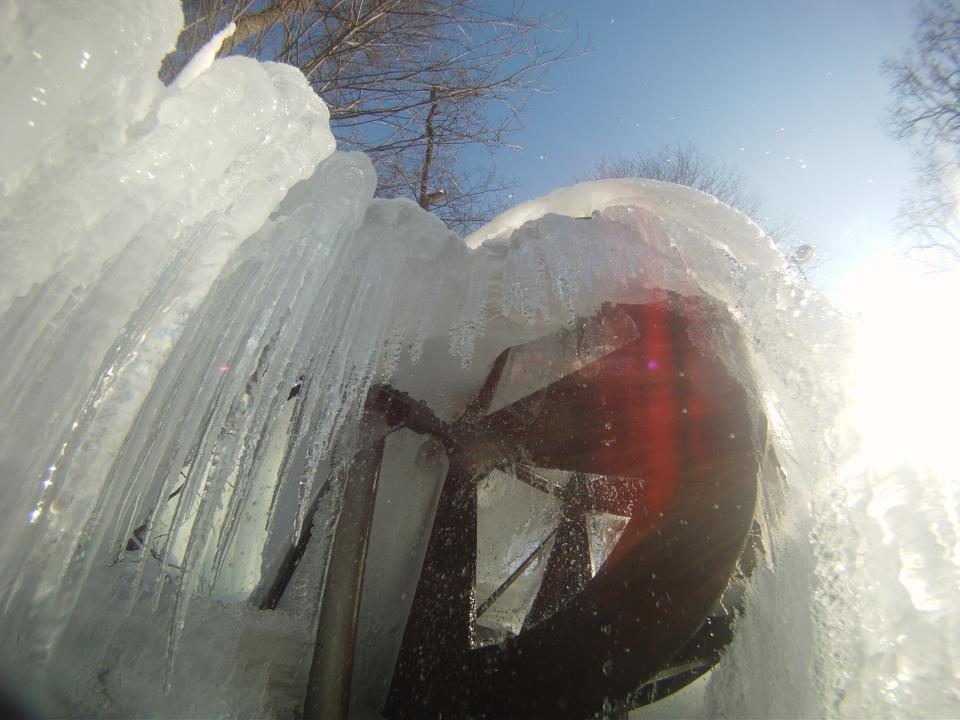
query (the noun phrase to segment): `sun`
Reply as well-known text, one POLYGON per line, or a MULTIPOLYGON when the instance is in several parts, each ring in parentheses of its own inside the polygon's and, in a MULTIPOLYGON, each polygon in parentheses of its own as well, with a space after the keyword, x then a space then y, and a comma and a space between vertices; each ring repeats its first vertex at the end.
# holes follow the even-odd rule
POLYGON ((849 420, 861 436, 862 450, 871 466, 889 467, 904 464, 948 475, 955 464, 957 415, 960 404, 960 335, 956 316, 960 306, 960 269, 933 272, 919 263, 896 256, 892 251, 874 255, 847 276, 836 298, 852 320, 854 337, 849 380, 850 399, 849 420))

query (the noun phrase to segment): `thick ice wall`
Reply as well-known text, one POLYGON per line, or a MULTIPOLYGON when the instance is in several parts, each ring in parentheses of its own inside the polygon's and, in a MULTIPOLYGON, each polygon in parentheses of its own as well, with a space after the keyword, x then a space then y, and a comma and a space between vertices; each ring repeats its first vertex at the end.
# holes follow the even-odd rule
POLYGON ((75 707, 99 714, 104 706, 122 715, 152 712, 181 716, 227 713, 284 714, 300 702, 312 644, 305 641, 311 630, 331 522, 336 520, 337 488, 329 486, 329 465, 321 448, 338 424, 350 426, 349 401, 331 402, 357 393, 365 356, 354 343, 370 342, 352 326, 365 304, 353 305, 363 273, 350 271, 370 248, 353 241, 375 184, 372 168, 364 156, 337 154, 322 163, 313 177, 296 186, 261 228, 232 257, 174 345, 124 439, 124 449, 107 473, 93 519, 82 534, 88 562, 72 558, 61 590, 76 594, 75 608, 65 607, 69 595, 47 600, 44 613, 33 613, 31 636, 56 626, 49 609, 59 607, 72 614, 47 667, 54 680, 71 666, 69 692, 75 707), (260 579, 264 547, 281 554, 295 532, 315 481, 330 502, 317 524, 305 568, 280 611, 261 611, 250 598, 260 579), (128 547, 132 536, 143 542, 142 556, 128 547), (136 682, 123 681, 123 667, 135 668, 136 682), (299 377, 303 385, 296 400, 287 399, 299 377), (104 687, 111 700, 106 704, 97 688, 104 687))
POLYGON ((4 200, 0 215, 0 251, 6 259, 0 271, 0 363, 4 368, 0 397, 5 408, 0 445, 3 478, 2 527, 18 540, 3 543, 2 560, 7 630, 42 605, 56 616, 34 639, 39 653, 67 615, 83 571, 64 592, 67 568, 90 550, 84 536, 102 520, 101 501, 115 491, 106 484, 130 428, 175 345, 233 253, 263 222, 292 185, 304 178, 335 148, 324 106, 295 69, 237 58, 219 61, 185 87, 162 88, 155 76, 161 57, 173 44, 181 17, 177 1, 140 4, 86 3, 81 12, 67 2, 55 13, 49 5, 30 3, 6 5, 8 61, 15 112, 4 112, 17 151, 3 154, 4 200), (23 93, 43 87, 47 105, 24 101, 23 93))
POLYGON ((4 202, 2 243, 7 259, 0 276, 0 309, 57 273, 81 286, 139 237, 154 232, 143 251, 155 254, 145 262, 161 266, 180 246, 176 241, 213 215, 229 219, 228 231, 239 235, 251 233, 292 184, 310 174, 318 161, 332 152, 335 146, 327 124, 328 114, 321 100, 306 87, 301 74, 287 66, 233 58, 219 62, 185 89, 173 86, 157 93, 147 115, 135 125, 123 128, 125 142, 116 148, 106 142, 83 153, 65 154, 50 177, 40 176, 37 188, 25 187, 4 202))
POLYGON ((155 72, 165 54, 173 48, 184 17, 177 2, 114 3, 109 0, 93 0, 80 4, 64 0, 39 3, 26 0, 13 0, 0 7, 0 23, 5 29, 5 41, 0 53, 0 84, 4 89, 4 111, 0 120, 0 197, 7 198, 23 183, 38 182, 49 171, 56 173, 69 158, 94 157, 105 148, 115 148, 123 144, 128 126, 144 117, 162 87, 155 72))

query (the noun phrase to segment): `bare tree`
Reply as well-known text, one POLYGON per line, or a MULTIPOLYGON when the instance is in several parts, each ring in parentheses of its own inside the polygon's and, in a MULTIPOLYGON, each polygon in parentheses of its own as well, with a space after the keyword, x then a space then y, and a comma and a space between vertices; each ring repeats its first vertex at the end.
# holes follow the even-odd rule
POLYGON ((894 136, 913 145, 916 162, 916 176, 913 190, 903 202, 898 219, 899 228, 911 241, 914 248, 923 251, 926 258, 937 264, 960 261, 960 221, 957 206, 960 183, 960 4, 954 0, 932 0, 918 7, 913 47, 901 57, 886 60, 882 66, 890 79, 894 101, 889 114, 889 126, 894 136))
POLYGON ((794 257, 796 248, 809 246, 794 241, 789 223, 782 221, 773 221, 762 214, 762 203, 759 197, 749 186, 745 178, 736 167, 723 164, 702 153, 691 142, 684 145, 668 146, 651 153, 641 153, 631 157, 620 156, 598 159, 580 180, 591 180, 611 178, 641 178, 669 182, 694 188, 710 194, 725 203, 739 210, 756 222, 760 222, 769 236, 786 251, 787 257, 794 257))
POLYGON ((441 216, 460 232, 470 230, 496 210, 506 186, 493 172, 464 164, 462 149, 479 145, 491 150, 508 145, 509 134, 521 128, 520 114, 530 93, 543 91, 544 74, 550 64, 579 54, 576 37, 558 47, 546 45, 549 17, 525 15, 521 5, 494 6, 482 0, 184 0, 187 23, 175 51, 164 64, 161 77, 169 82, 203 42, 232 20, 238 29, 221 51, 289 63, 299 68, 331 109, 331 126, 342 148, 366 151, 378 168, 381 196, 406 196, 441 216))

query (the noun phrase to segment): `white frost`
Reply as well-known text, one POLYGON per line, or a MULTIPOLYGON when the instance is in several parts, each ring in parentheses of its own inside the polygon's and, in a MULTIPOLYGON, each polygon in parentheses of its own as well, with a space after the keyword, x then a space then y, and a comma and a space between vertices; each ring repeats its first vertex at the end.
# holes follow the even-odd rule
POLYGON ((208 70, 212 65, 225 40, 233 36, 236 30, 236 24, 232 22, 218 32, 198 50, 176 77, 175 82, 177 87, 184 88, 200 75, 208 70))

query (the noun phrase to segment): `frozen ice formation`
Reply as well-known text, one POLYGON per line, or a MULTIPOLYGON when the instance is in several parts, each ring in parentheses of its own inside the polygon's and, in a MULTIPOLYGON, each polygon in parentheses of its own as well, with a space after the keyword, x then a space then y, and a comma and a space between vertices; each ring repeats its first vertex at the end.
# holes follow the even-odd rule
MULTIPOLYGON (((637 302, 664 290, 712 297, 730 310, 748 340, 748 357, 725 359, 757 391, 789 482, 789 499, 761 498, 768 555, 750 590, 747 615, 701 707, 725 715, 944 714, 956 709, 957 619, 939 605, 912 609, 883 593, 865 619, 898 619, 886 645, 866 644, 852 604, 873 602, 847 577, 832 549, 864 558, 843 534, 849 511, 868 531, 877 508, 838 508, 838 464, 846 453, 837 430, 844 334, 836 313, 817 292, 798 280, 759 228, 734 210, 697 191, 651 181, 608 181, 575 186, 516 207, 463 241, 410 201, 374 199, 376 175, 365 156, 335 152, 326 108, 296 69, 235 57, 214 60, 216 44, 169 88, 157 81, 157 70, 183 20, 175 0, 123 3, 90 0, 84 4, 12 2, 0 8, 6 30, 0 68, 5 104, 0 123, 0 405, 0 642, 3 674, 41 714, 290 716, 302 706, 326 561, 343 489, 334 471, 358 445, 358 419, 368 388, 384 380, 426 403, 444 420, 457 416, 503 348, 541 337, 610 302, 637 302), (320 498, 312 540, 280 607, 262 611, 252 601, 320 498), (938 653, 936 666, 919 662, 913 632, 938 653), (887 673, 885 688, 863 692, 875 665, 887 673), (904 656, 913 664, 890 670, 904 656)), ((955 507, 910 562, 915 574, 927 566, 954 594, 958 568, 941 550, 957 540, 955 507)), ((705 326, 695 341, 722 346, 705 326)), ((409 513, 430 503, 411 492, 409 513)), ((358 665, 362 673, 383 672, 375 660, 358 665)), ((885 513, 904 537, 903 517, 885 513)), ((379 692, 378 677, 361 679, 379 692)))

